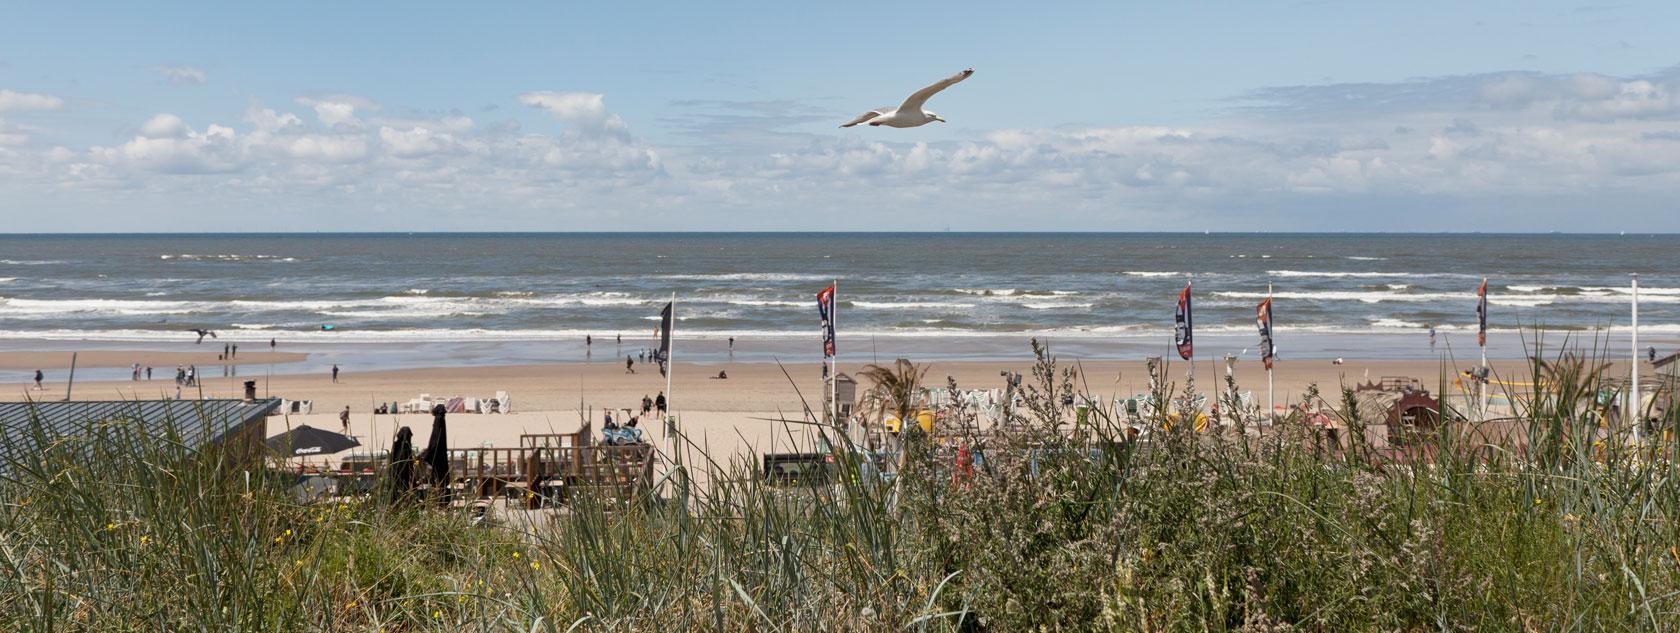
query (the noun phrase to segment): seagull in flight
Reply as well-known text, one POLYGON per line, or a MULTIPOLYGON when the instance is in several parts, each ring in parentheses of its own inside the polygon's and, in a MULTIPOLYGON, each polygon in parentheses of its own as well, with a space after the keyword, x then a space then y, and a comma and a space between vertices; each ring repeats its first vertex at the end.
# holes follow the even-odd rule
POLYGON ((204 338, 208 336, 213 339, 218 337, 215 332, 209 330, 192 328, 188 330, 194 332, 199 336, 195 344, 201 344, 204 338))
POLYGON ((897 107, 884 106, 865 113, 838 127, 845 128, 865 123, 872 127, 885 126, 899 128, 917 127, 934 121, 945 122, 943 118, 933 112, 922 109, 926 102, 937 93, 971 76, 975 71, 970 68, 916 91, 897 107))

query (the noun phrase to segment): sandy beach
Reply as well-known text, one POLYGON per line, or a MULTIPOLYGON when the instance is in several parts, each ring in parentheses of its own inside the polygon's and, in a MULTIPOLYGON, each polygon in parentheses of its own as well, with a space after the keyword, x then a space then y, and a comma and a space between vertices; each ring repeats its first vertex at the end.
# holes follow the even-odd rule
MULTIPOLYGON (((652 366, 629 375, 622 365, 598 362, 431 368, 365 372, 345 371, 336 383, 324 373, 204 378, 199 387, 185 389, 184 397, 239 398, 244 380, 257 380, 258 395, 312 401, 312 414, 271 417, 269 436, 301 424, 338 431, 338 413, 349 406, 352 432, 369 449, 383 449, 401 426, 410 426, 418 439, 429 436, 431 416, 414 414, 374 415, 378 403, 405 402, 420 395, 487 397, 504 390, 511 394, 513 415, 451 414, 451 443, 458 447, 517 447, 520 433, 573 433, 587 415, 599 430, 604 409, 613 409, 621 422, 644 396, 654 396, 665 389, 665 381, 652 366)), ((802 395, 816 406, 824 385, 817 365, 782 366, 761 362, 734 363, 679 363, 674 366, 673 407, 694 442, 710 447, 712 456, 748 456, 787 448, 790 432, 797 439, 803 427, 770 421, 783 418, 801 419, 802 395)), ((1474 366, 1474 359, 1452 366, 1438 361, 1349 360, 1340 365, 1314 360, 1278 363, 1273 373, 1277 406, 1298 400, 1312 383, 1331 395, 1338 387, 1394 375, 1417 378, 1433 391, 1441 376, 1474 366)), ((1143 360, 1067 362, 1080 368, 1085 389, 1104 398, 1127 397, 1145 391, 1148 379, 1143 360)), ((962 388, 1002 388, 1001 371, 1020 371, 1030 380, 1031 362, 1024 360, 930 362, 925 384, 940 387, 953 377, 962 388)), ((174 380, 163 376, 151 381, 108 381, 77 383, 73 392, 77 399, 124 399, 174 397, 174 380)), ((1257 403, 1265 403, 1266 375, 1257 360, 1238 362, 1235 375, 1241 390, 1253 392, 1257 403)), ((1206 393, 1223 383, 1223 362, 1197 362, 1197 387, 1206 393)), ((5 398, 62 397, 64 384, 49 382, 44 391, 33 391, 29 384, 8 385, 5 398)), ((1521 361, 1493 362, 1494 372, 1520 382, 1529 370, 1521 361)), ((1173 362, 1168 375, 1181 385, 1188 363, 1173 362)), ((650 441, 664 440, 658 424, 643 424, 650 441)), ((863 363, 841 363, 842 373, 857 373, 863 363)), ((313 457, 316 462, 333 462, 342 454, 313 457)), ((103 352, 123 359, 133 356, 122 352, 103 352)))
MULTIPOLYGON (((153 367, 155 376, 162 377, 161 371, 176 365, 196 365, 202 367, 266 365, 299 362, 307 358, 309 354, 298 352, 282 352, 252 351, 244 352, 232 359, 217 358, 222 354, 207 347, 205 351, 182 352, 147 350, 91 350, 74 352, 77 368, 127 368, 137 363, 142 367, 153 367)), ((0 370, 19 370, 30 371, 47 368, 55 369, 69 365, 72 353, 67 351, 0 351, 0 370)))

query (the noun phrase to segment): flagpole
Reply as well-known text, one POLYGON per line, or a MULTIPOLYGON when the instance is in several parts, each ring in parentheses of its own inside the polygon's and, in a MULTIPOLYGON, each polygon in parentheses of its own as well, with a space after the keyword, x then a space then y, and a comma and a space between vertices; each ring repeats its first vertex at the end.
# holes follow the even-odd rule
POLYGON ((1642 414, 1640 396, 1639 371, 1638 316, 1638 274, 1633 273, 1631 283, 1632 296, 1631 311, 1631 349, 1632 353, 1631 360, 1630 410, 1632 423, 1632 436, 1633 442, 1637 446, 1641 440, 1642 414))
POLYGON ((1269 336, 1267 341, 1262 342, 1270 348, 1263 350, 1263 358, 1271 360, 1265 364, 1268 387, 1268 416, 1270 424, 1275 426, 1275 414, 1274 385, 1272 365, 1275 361, 1275 346, 1272 342, 1272 338, 1275 337, 1275 324, 1272 320, 1272 305, 1273 285, 1269 280, 1268 285, 1267 306, 1268 304, 1267 324, 1269 336))
POLYGON ((672 389, 674 369, 674 357, 675 323, 677 319, 675 293, 673 292, 670 299, 671 313, 671 318, 668 331, 669 341, 665 358, 667 385, 665 392, 667 407, 664 420, 667 439, 670 443, 674 462, 680 468, 682 464, 681 445, 676 427, 674 412, 674 394, 672 389))
POLYGON ((1491 383, 1491 375, 1488 368, 1485 339, 1486 318, 1486 301, 1485 290, 1488 278, 1484 277, 1482 285, 1483 295, 1480 299, 1482 307, 1482 313, 1479 317, 1479 325, 1483 331, 1479 346, 1480 352, 1480 360, 1482 371, 1481 381, 1479 385, 1480 397, 1480 419, 1486 420, 1488 407, 1488 390, 1491 383))
MULTIPOLYGON (((840 408, 837 399, 837 343, 834 352, 830 357, 829 386, 831 423, 838 428, 841 423, 840 416, 840 408)), ((838 295, 838 282, 835 278, 832 287, 834 291, 831 296, 830 317, 830 330, 835 331, 837 336, 838 295)))

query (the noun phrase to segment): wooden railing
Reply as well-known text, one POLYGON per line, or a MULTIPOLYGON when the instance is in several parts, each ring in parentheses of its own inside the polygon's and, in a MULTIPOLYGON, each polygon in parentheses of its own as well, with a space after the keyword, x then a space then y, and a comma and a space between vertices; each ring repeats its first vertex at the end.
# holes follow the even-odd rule
POLYGON ((451 490, 485 499, 511 492, 526 499, 533 507, 546 501, 568 503, 580 494, 597 495, 618 500, 627 500, 651 489, 655 455, 651 445, 619 446, 587 444, 512 448, 450 449, 451 490))

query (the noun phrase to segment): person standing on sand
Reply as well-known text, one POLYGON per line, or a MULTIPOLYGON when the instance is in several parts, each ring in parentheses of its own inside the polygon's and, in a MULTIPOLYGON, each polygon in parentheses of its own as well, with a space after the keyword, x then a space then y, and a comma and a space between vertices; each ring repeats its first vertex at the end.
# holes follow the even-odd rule
POLYGON ((652 399, 644 394, 641 404, 641 415, 647 415, 651 412, 653 405, 652 399))
POLYGON ((153 377, 153 369, 150 365, 145 368, 145 375, 147 381, 151 381, 153 377))
POLYGON ((37 369, 34 374, 35 390, 43 390, 43 385, 44 375, 43 370, 37 369))
POLYGON ((626 373, 631 374, 635 374, 634 365, 634 359, 627 355, 626 358, 626 373))
POLYGON ((728 350, 731 355, 733 354, 735 342, 735 337, 731 336, 728 339, 728 350))
POLYGON ((349 435, 350 406, 346 406, 340 414, 339 418, 341 421, 341 433, 345 435, 349 435))
POLYGON ((340 371, 339 365, 333 364, 331 368, 331 379, 333 383, 337 383, 340 371))
POLYGON ((274 352, 277 344, 277 340, 271 337, 270 345, 271 353, 274 352))
POLYGON ((1428 331, 1430 348, 1434 350, 1436 346, 1436 341, 1437 335, 1434 326, 1430 326, 1428 331))
POLYGON ((667 400, 665 395, 662 390, 657 396, 655 400, 655 407, 658 413, 659 413, 663 416, 667 411, 667 400))
POLYGON ((237 356, 238 347, 237 344, 232 344, 230 358, 236 358, 237 356))

